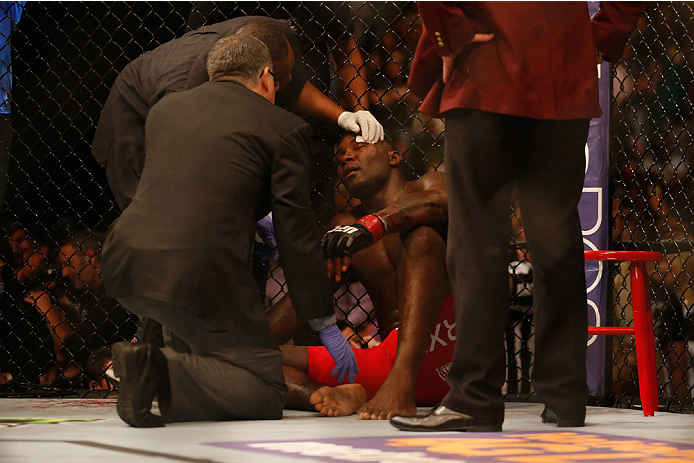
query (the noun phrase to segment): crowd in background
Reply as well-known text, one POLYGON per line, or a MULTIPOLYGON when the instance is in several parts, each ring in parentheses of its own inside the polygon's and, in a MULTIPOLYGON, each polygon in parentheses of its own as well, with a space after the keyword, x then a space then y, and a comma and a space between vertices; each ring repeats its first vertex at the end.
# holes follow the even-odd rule
MULTIPOLYGON (((611 123, 612 239, 613 243, 674 241, 691 245, 694 219, 694 177, 691 168, 694 163, 694 33, 688 25, 694 14, 689 3, 649 5, 621 61, 614 69, 611 123)), ((115 340, 131 340, 135 333, 135 322, 91 287, 75 287, 79 281, 71 279, 67 254, 86 258, 79 270, 98 262, 98 248, 94 257, 83 256, 85 249, 67 249, 70 233, 54 228, 15 223, 6 218, 1 274, 4 291, 0 300, 0 384, 12 381, 48 385, 68 381, 77 386, 89 387, 89 381, 103 381, 96 386, 107 387, 103 380, 109 357, 106 347, 115 340), (88 321, 91 326, 74 353, 63 348, 62 343, 88 321), (89 308, 99 307, 106 318, 89 318, 89 308), (42 293, 53 297, 49 308, 41 310, 42 293)), ((314 70, 314 80, 321 80, 337 99, 369 108, 383 125, 387 136, 404 153, 411 177, 443 168, 443 121, 416 111, 419 101, 407 88, 407 77, 421 29, 415 2, 350 2, 334 7, 333 28, 350 32, 364 63, 351 79, 363 79, 368 85, 368 93, 356 96, 343 75, 333 69, 327 77, 314 70)), ((691 354, 694 335, 694 255, 685 247, 651 270, 657 338, 662 357, 661 370, 670 395, 691 396, 694 378, 691 354)), ((344 330, 356 347, 371 347, 379 342, 367 294, 359 284, 343 286, 335 295, 344 330)), ((511 312, 519 338, 529 336, 529 288, 527 255, 513 251, 510 260, 511 304, 522 309, 511 312)), ((328 202, 333 213, 353 204, 335 182, 330 159, 321 163, 323 187, 317 186, 320 191, 339 190, 328 202)), ((627 284, 621 266, 615 284, 615 316, 630 320, 627 284)), ((265 292, 267 305, 279 300, 278 294, 286 291, 280 268, 273 261, 265 292)), ((330 51, 334 65, 341 53, 325 44, 305 43, 316 55, 307 54, 307 64, 321 61, 330 51)), ((527 345, 513 347, 521 378, 528 376, 527 345)), ((616 383, 630 381, 635 368, 628 368, 627 377, 616 372, 616 383)), ((292 4, 291 12, 304 11, 292 4)), ((310 34, 303 34, 301 39, 312 40, 310 34)))

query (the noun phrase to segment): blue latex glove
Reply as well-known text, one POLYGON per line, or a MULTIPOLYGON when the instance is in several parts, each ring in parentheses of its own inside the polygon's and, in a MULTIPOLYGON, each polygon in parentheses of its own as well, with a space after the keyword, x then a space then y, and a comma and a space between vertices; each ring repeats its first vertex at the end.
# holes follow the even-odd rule
POLYGON ((264 260, 271 258, 275 261, 279 261, 279 254, 276 240, 274 230, 272 218, 269 214, 256 223, 256 231, 270 251, 268 255, 261 254, 261 259, 264 260))
POLYGON ((339 328, 334 323, 319 331, 319 335, 323 344, 337 364, 331 373, 331 376, 338 375, 338 382, 342 381, 347 374, 348 383, 354 383, 356 373, 358 372, 358 368, 354 354, 347 340, 342 334, 339 328))

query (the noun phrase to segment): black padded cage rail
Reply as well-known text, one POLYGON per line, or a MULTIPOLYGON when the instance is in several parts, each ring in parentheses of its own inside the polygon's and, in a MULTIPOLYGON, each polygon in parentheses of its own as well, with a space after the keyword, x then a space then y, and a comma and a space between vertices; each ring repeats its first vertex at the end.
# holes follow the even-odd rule
MULTIPOLYGON (((110 343, 133 338, 137 322, 93 285, 90 271, 98 268, 98 255, 105 230, 119 215, 103 171, 91 155, 90 148, 102 106, 119 71, 140 55, 201 25, 249 14, 290 20, 301 36, 305 69, 310 82, 345 108, 367 108, 383 123, 387 135, 404 154, 409 179, 443 167, 444 121, 417 112, 418 101, 405 84, 422 26, 414 3, 406 2, 28 2, 11 34, 0 34, 1 47, 11 47, 11 69, 4 63, 3 72, 12 74, 11 113, 1 115, 0 145, 11 147, 0 158, 9 161, 9 181, 4 189, 1 250, 3 291, 0 300, 0 397, 109 396, 113 388, 109 370, 110 343), (348 71, 344 56, 359 51, 358 73, 348 71), (357 78, 367 81, 367 93, 355 91, 357 78), (76 276, 64 268, 68 266, 82 270, 76 276)), ((610 171, 612 249, 660 250, 667 255, 662 264, 649 267, 654 315, 661 410, 692 412, 694 389, 694 304, 692 234, 694 187, 692 138, 694 79, 692 72, 694 13, 688 3, 648 3, 621 62, 613 66, 610 171)), ((507 333, 508 373, 504 389, 507 400, 535 400, 530 381, 533 360, 532 301, 532 267, 525 257, 520 216, 511 208, 515 234, 511 238, 509 276, 515 289, 509 297, 510 313, 507 333)), ((336 179, 333 158, 336 130, 316 123, 312 205, 321 224, 326 225, 332 216, 356 203, 336 179)), ((638 407, 638 379, 632 338, 611 336, 607 344, 605 394, 594 403, 623 407, 638 407)), ((375 313, 368 295, 357 281, 350 281, 334 294, 339 322, 355 347, 368 348, 380 341, 375 313)), ((610 269, 609 323, 632 324, 627 267, 613 264, 610 269)), ((267 306, 276 303, 288 290, 279 265, 260 260, 254 269, 267 306)), ((295 343, 316 344, 316 337, 302 332, 294 338, 295 343)))

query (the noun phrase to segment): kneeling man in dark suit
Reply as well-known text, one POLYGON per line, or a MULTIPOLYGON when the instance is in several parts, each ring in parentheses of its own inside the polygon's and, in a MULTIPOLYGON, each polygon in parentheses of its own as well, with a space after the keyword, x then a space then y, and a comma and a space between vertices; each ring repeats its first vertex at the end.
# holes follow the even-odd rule
POLYGON ((286 387, 282 372, 282 356, 271 333, 251 271, 251 260, 256 221, 272 211, 287 280, 299 317, 308 320, 336 361, 334 373, 352 380, 357 369, 353 353, 335 323, 331 286, 323 268, 319 229, 309 204, 311 127, 301 119, 273 105, 278 84, 274 79, 271 57, 265 45, 254 37, 238 34, 219 39, 208 55, 207 65, 210 81, 188 91, 168 95, 152 108, 146 122, 146 152, 143 172, 135 197, 109 232, 103 251, 103 276, 107 293, 135 314, 156 320, 191 346, 190 354, 144 344, 117 343, 113 350, 115 372, 121 381, 117 410, 124 422, 137 427, 163 426, 165 422, 281 418, 286 387), (150 413, 154 396, 158 397, 161 416, 150 413))

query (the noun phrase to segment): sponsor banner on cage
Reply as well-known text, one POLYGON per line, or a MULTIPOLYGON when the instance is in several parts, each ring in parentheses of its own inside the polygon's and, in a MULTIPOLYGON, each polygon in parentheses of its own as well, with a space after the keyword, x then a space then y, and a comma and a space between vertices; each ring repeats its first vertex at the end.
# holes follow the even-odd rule
POLYGON ((271 455, 335 462, 396 462, 400 463, 471 462, 509 462, 546 463, 587 461, 616 462, 671 462, 694 461, 694 445, 583 432, 550 432, 438 434, 421 434, 404 437, 356 437, 329 439, 311 439, 296 441, 216 442, 203 444, 212 446, 271 455))
MULTIPOLYGON (((603 250, 608 249, 610 233, 610 221, 608 215, 609 149, 609 109, 610 101, 609 90, 610 68, 608 63, 604 62, 597 66, 599 82, 599 97, 603 115, 590 121, 590 127, 585 152, 585 176, 583 192, 578 208, 580 216, 585 250, 603 250)), ((586 265, 586 279, 588 296, 587 307, 590 326, 604 326, 607 310, 607 267, 605 262, 589 261, 586 265)), ((590 394, 594 396, 604 396, 604 387, 605 337, 592 336, 588 341, 588 348, 586 364, 590 394)), ((600 9, 600 2, 590 1, 588 4, 591 17, 600 9)))

